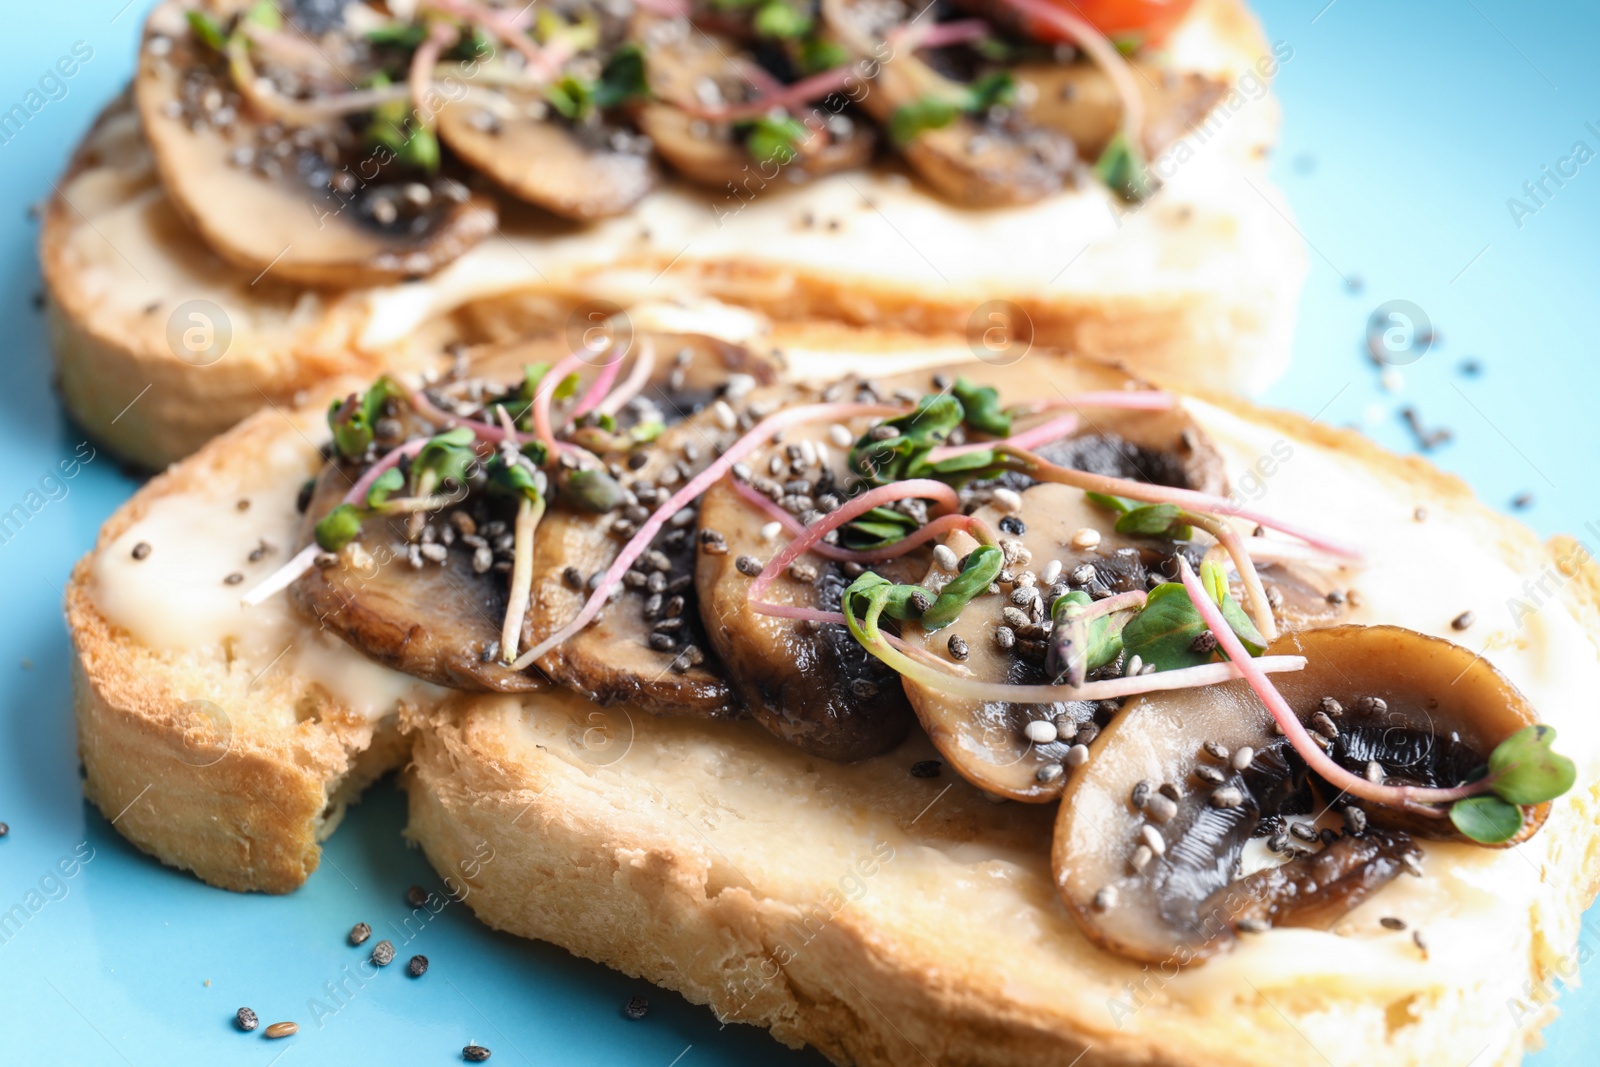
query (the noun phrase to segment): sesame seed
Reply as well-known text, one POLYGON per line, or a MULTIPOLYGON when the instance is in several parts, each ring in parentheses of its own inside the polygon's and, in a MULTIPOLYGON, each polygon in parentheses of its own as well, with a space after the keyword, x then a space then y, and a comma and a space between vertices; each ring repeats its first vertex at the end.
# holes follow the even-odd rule
POLYGON ((1065 754, 1063 761, 1069 768, 1075 768, 1083 765, 1088 761, 1089 753, 1087 746, 1080 744, 1074 744, 1065 754))
POLYGON ((1103 912, 1109 910, 1115 906, 1118 900, 1118 890, 1113 886, 1104 886, 1096 892, 1093 899, 1093 906, 1096 911, 1103 912))
POLYGON ((1229 809, 1241 806, 1244 800, 1242 791, 1232 786, 1224 786, 1215 790, 1208 799, 1211 806, 1221 809, 1229 809))
POLYGON ((1021 496, 1014 490, 1002 487, 995 490, 993 496, 993 505, 1004 514, 1012 514, 1020 510, 1022 506, 1021 496))
POLYGON ((848 448, 852 446, 854 439, 849 430, 843 424, 835 423, 828 428, 828 434, 831 441, 837 448, 848 448))
POLYGON ((1177 803, 1165 796, 1157 793, 1150 796, 1144 806, 1145 815, 1154 822, 1163 824, 1170 821, 1177 813, 1177 803))
POLYGON ((1425 960, 1428 956, 1428 947, 1421 930, 1414 930, 1412 936, 1413 942, 1422 954, 1425 960))
POLYGON ((148 542, 141 541, 134 545, 131 554, 133 559, 137 561, 141 561, 147 558, 150 554, 152 549, 148 542))
POLYGON ((1078 529, 1072 536, 1070 542, 1073 547, 1084 550, 1092 550, 1100 544, 1101 536, 1097 530, 1087 527, 1078 529))
POLYGON ((1382 765, 1378 761, 1372 760, 1367 762, 1365 776, 1369 781, 1378 784, 1382 784, 1386 777, 1386 773, 1382 765))
POLYGON ((1408 851, 1401 854, 1401 859, 1403 864, 1409 873, 1416 877, 1423 877, 1424 873, 1420 857, 1416 852, 1408 851))
POLYGON ((1428 516, 1428 512, 1426 508, 1419 505, 1414 510, 1413 515, 1414 521, 1420 523, 1426 521, 1428 516))
POLYGON ((353 945, 359 946, 367 941, 370 937, 372 933, 371 927, 366 922, 359 922, 351 928, 348 936, 349 942, 353 945))
POLYGON ((290 1020, 269 1025, 264 1031, 265 1038, 274 1039, 279 1039, 291 1036, 298 1032, 298 1025, 290 1020))
POLYGON ((723 400, 719 399, 712 405, 713 415, 722 430, 733 430, 737 424, 737 416, 731 407, 723 400))
POLYGON ((1242 771, 1250 767, 1254 759, 1255 751, 1250 745, 1242 746, 1233 753, 1231 763, 1235 770, 1242 771))
POLYGON ((943 761, 932 759, 917 761, 910 766, 910 773, 913 777, 925 779, 940 777, 943 761))
POLYGON ((1402 931, 1407 928, 1407 924, 1403 919, 1393 916, 1384 916, 1379 919, 1380 925, 1386 929, 1393 931, 1402 931))
POLYGON ((475 1044, 469 1044, 463 1048, 462 1053, 464 1059, 470 1062, 482 1062, 488 1060, 492 1055, 491 1050, 486 1047, 475 1044))
POLYGON ((1140 827, 1140 837, 1143 844, 1151 849, 1152 853, 1156 856, 1164 855, 1166 848, 1165 840, 1157 828, 1147 823, 1140 827))
POLYGON ((1045 586, 1053 586, 1060 576, 1063 569, 1062 561, 1053 559, 1046 564, 1041 576, 1041 580, 1045 586))
POLYGON ((1452 628, 1458 631, 1463 631, 1472 626, 1475 620, 1475 613, 1469 610, 1463 612, 1454 618, 1451 623, 1452 628))
POLYGON ((1047 720, 1034 720, 1026 725, 1023 731, 1028 740, 1035 744, 1041 745, 1053 743, 1057 740, 1058 732, 1054 723, 1047 720))
POLYGON ((429 962, 426 956, 419 954, 412 956, 408 963, 408 973, 413 977, 419 977, 426 973, 429 966, 429 962))
POLYGON ((950 572, 958 571, 958 559, 952 549, 945 545, 936 545, 932 553, 936 564, 940 569, 950 572))
POLYGON ((1134 851, 1130 857, 1129 862, 1130 867, 1137 873, 1142 873, 1149 865, 1154 857, 1154 853, 1148 846, 1141 844, 1134 851))
POLYGON ((1125 676, 1132 677, 1137 676, 1141 671, 1144 663, 1138 654, 1133 654, 1128 659, 1125 665, 1125 676))
POLYGON ((258 1025, 258 1018, 255 1012, 249 1007, 240 1007, 236 1014, 236 1026, 242 1031, 249 1032, 255 1030, 258 1025))

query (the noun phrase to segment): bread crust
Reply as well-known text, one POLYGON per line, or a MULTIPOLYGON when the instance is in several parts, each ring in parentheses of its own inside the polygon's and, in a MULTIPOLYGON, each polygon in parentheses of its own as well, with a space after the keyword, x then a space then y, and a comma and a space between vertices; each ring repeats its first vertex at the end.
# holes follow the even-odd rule
POLYGON ((94 558, 162 498, 189 493, 223 478, 247 488, 251 463, 280 435, 298 430, 274 412, 262 412, 171 470, 150 480, 105 523, 94 550, 76 564, 65 593, 66 619, 76 655, 73 671, 74 707, 85 794, 130 841, 169 865, 191 870, 210 885, 283 894, 298 887, 319 864, 319 841, 332 831, 347 804, 381 774, 399 764, 409 749, 395 715, 375 724, 356 714, 312 681, 273 674, 256 680, 240 670, 224 646, 180 655, 149 650, 103 615, 95 601, 94 558), (298 720, 287 726, 262 722, 255 707, 293 708, 298 720))
MULTIPOLYGON (((619 272, 756 308, 776 318, 830 318, 854 324, 925 332, 970 331, 975 305, 995 295, 910 284, 890 252, 863 273, 845 275, 736 253, 698 260, 692 249, 654 247, 645 253, 614 252, 597 243, 569 267, 538 263, 540 281, 448 297, 429 319, 396 341, 372 341, 372 291, 311 290, 276 284, 269 275, 253 277, 217 256, 190 231, 165 197, 125 96, 111 105, 79 147, 44 212, 40 248, 59 383, 65 406, 93 437, 120 456, 159 469, 264 405, 286 405, 316 382, 340 373, 364 374, 432 359, 446 340, 492 341, 557 319, 619 272), (233 319, 233 343, 223 357, 200 367, 184 361, 168 340, 168 315, 203 289, 233 319), (100 232, 87 205, 74 205, 76 179, 110 161, 104 182, 143 217, 139 248, 100 232), (148 310, 118 306, 83 254, 85 244, 153 286, 148 310), (170 266, 177 280, 160 289, 170 266)), ((1159 199, 1129 217, 1152 263, 1181 262, 1173 281, 1122 291, 1073 288, 1045 276, 1031 290, 1002 293, 1031 324, 1034 343, 1127 362, 1151 376, 1193 381, 1204 378, 1252 392, 1282 371, 1304 259, 1296 233, 1276 216, 1283 209, 1249 196, 1193 227, 1154 219, 1177 209, 1159 199), (1243 255, 1229 244, 1246 225, 1234 212, 1256 212, 1271 254, 1243 255), (1220 246, 1233 250, 1225 282, 1202 269, 1220 246)), ((1197 50, 1217 74, 1237 75, 1273 52, 1240 0, 1203 0, 1193 17, 1207 42, 1197 50)), ((1252 103, 1249 115, 1229 118, 1229 146, 1246 145, 1237 166, 1255 168, 1276 133, 1277 107, 1267 96, 1252 103)), ((701 207, 716 212, 716 190, 701 207)), ((557 236, 548 223, 529 232, 557 236)), ((1262 176, 1252 183, 1275 198, 1262 176)))

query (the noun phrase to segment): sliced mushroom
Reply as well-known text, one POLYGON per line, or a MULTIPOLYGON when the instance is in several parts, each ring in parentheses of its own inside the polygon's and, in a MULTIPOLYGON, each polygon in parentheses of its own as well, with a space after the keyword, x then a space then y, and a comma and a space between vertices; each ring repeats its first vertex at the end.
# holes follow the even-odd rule
MULTIPOLYGON (((1304 763, 1272 728, 1272 718, 1243 681, 1134 698, 1102 733, 1085 771, 1073 776, 1063 794, 1053 854, 1058 889, 1091 940, 1139 960, 1202 959, 1230 947, 1239 929, 1267 924, 1325 927, 1420 858, 1412 836, 1462 839, 1448 819, 1409 814, 1386 806, 1362 803, 1354 816, 1344 795, 1306 772, 1304 763), (1314 811, 1343 812, 1346 835, 1322 852, 1236 882, 1233 876, 1245 841, 1265 817, 1314 811)), ((1535 720, 1525 698, 1486 661, 1451 643, 1392 626, 1342 626, 1291 633, 1273 644, 1267 653, 1306 655, 1306 670, 1273 675, 1275 686, 1312 730, 1327 736, 1330 756, 1361 774, 1368 758, 1385 758, 1396 766, 1391 783, 1457 786, 1480 770, 1497 743, 1535 720)), ((1548 813, 1548 804, 1525 810, 1523 839, 1536 830, 1548 813)))
MULTIPOLYGON (((590 594, 589 580, 605 571, 641 523, 692 475, 704 469, 739 434, 709 408, 726 390, 730 375, 746 375, 752 382, 769 383, 776 378, 776 364, 739 346, 700 335, 658 335, 652 339, 660 354, 651 387, 644 395, 670 426, 654 443, 636 450, 643 463, 636 467, 620 454, 614 458, 626 472, 622 481, 638 502, 599 516, 562 504, 548 511, 535 540, 533 602, 525 632, 528 645, 541 640, 576 615, 590 594)), ((702 627, 696 584, 696 511, 692 505, 672 518, 633 570, 639 577, 589 626, 541 658, 537 665, 550 677, 600 703, 627 701, 652 713, 724 716, 736 713, 740 706, 702 627)))
POLYGON ((608 124, 598 116, 587 122, 569 123, 550 113, 544 99, 531 91, 510 89, 492 90, 476 87, 459 101, 446 103, 437 116, 439 134, 444 143, 470 165, 519 198, 568 219, 589 220, 621 214, 649 192, 656 182, 656 170, 649 154, 649 142, 621 126, 608 124))
MULTIPOLYGON (((1070 136, 1082 158, 1097 159, 1119 129, 1122 118, 1121 98, 1105 72, 1093 63, 1082 61, 1071 63, 1023 63, 1009 68, 1018 85, 1019 110, 1032 123, 1070 136)), ((1131 64, 1145 104, 1144 149, 1154 156, 1198 124, 1228 91, 1226 83, 1197 72, 1176 73, 1149 62, 1141 61, 1131 64)))
POLYGON ((497 217, 493 201, 449 177, 403 174, 387 163, 384 154, 366 150, 339 120, 294 128, 257 118, 235 91, 224 60, 195 39, 185 23, 183 2, 167 0, 148 19, 134 91, 141 122, 169 200, 209 246, 231 262, 281 281, 315 285, 354 286, 378 285, 427 274, 455 259, 495 229, 497 217))
POLYGON ((1062 797, 1052 857, 1059 892, 1089 938, 1106 949, 1136 960, 1184 965, 1228 951, 1241 931, 1272 925, 1327 927, 1415 861, 1415 847, 1403 833, 1383 831, 1338 840, 1319 853, 1298 855, 1281 867, 1236 878, 1245 846, 1268 818, 1315 811, 1304 764, 1284 740, 1264 731, 1262 713, 1247 690, 1221 686, 1133 700, 1103 733, 1085 770, 1073 778, 1062 797), (1232 762, 1247 747, 1252 758, 1232 762))
POLYGON ((755 116, 741 120, 718 117, 718 110, 744 102, 752 87, 752 61, 732 58, 744 50, 737 42, 705 32, 690 32, 684 23, 681 31, 663 20, 640 20, 642 37, 652 43, 646 54, 646 74, 656 101, 638 106, 634 118, 641 132, 651 139, 657 152, 677 171, 694 181, 719 186, 753 179, 770 180, 781 169, 787 181, 797 181, 867 164, 876 143, 873 129, 842 114, 829 113, 824 121, 813 120, 790 154, 769 160, 753 158, 742 133, 755 116))
MULTIPOLYGON (((1289 633, 1273 646, 1273 653, 1306 655, 1306 670, 1275 676, 1276 688, 1303 719, 1310 719, 1330 697, 1342 711, 1331 716, 1336 736, 1327 751, 1336 762, 1357 774, 1380 773, 1390 784, 1449 787, 1463 784, 1486 765, 1491 751, 1510 735, 1539 721, 1534 709, 1513 683, 1481 656, 1448 641, 1394 626, 1342 626, 1289 633)), ((1449 819, 1418 815, 1379 805, 1365 805, 1365 813, 1371 824, 1400 829, 1418 837, 1465 841, 1449 819)), ((1508 846, 1527 839, 1545 822, 1550 804, 1523 807, 1523 830, 1508 846)))
MULTIPOLYGON (((547 685, 539 675, 511 670, 498 659, 499 638, 507 604, 507 582, 503 574, 473 568, 473 546, 458 538, 441 563, 422 559, 419 546, 410 544, 405 519, 375 518, 366 521, 358 538, 340 551, 338 565, 313 569, 290 586, 290 597, 299 610, 381 664, 428 681, 458 689, 525 693, 547 685)), ((338 503, 361 472, 353 464, 334 462, 319 477, 308 511, 299 547, 310 544, 315 523, 338 503)), ((514 510, 508 506, 492 520, 482 511, 470 528, 476 532, 490 521, 508 522, 514 510)))
MULTIPOLYGON (((1015 109, 993 108, 988 114, 958 113, 947 125, 925 129, 897 148, 921 177, 943 196, 967 206, 984 207, 1031 203, 1060 191, 1078 158, 1071 140, 1056 131, 1028 124, 1015 109)), ((880 124, 890 125, 896 111, 936 97, 955 101, 966 88, 941 76, 911 51, 901 51, 884 60, 884 36, 901 16, 899 5, 881 5, 849 0, 824 0, 822 10, 830 31, 852 51, 866 59, 877 72, 869 91, 861 95, 860 106, 880 124)))

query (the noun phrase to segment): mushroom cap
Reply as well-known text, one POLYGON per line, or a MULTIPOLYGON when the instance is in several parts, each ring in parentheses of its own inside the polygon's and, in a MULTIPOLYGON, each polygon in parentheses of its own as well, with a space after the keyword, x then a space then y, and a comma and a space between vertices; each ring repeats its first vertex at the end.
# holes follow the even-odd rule
POLYGON ((527 109, 541 100, 527 91, 474 87, 460 100, 446 103, 437 116, 439 137, 461 159, 515 196, 565 218, 584 221, 617 215, 627 210, 654 187, 658 172, 647 151, 639 151, 636 139, 624 129, 598 122, 592 126, 570 125, 556 118, 529 118, 527 109), (496 117, 493 123, 481 122, 479 115, 486 112, 496 117))
POLYGON ((417 180, 388 178, 376 152, 350 168, 357 187, 343 195, 329 184, 341 165, 327 161, 311 143, 345 143, 350 135, 337 125, 284 131, 278 143, 291 143, 298 134, 310 139, 283 159, 278 175, 270 177, 231 163, 228 157, 239 148, 253 151, 266 125, 253 119, 244 105, 226 128, 206 122, 187 123, 184 113, 184 80, 214 72, 220 93, 232 91, 219 60, 203 54, 185 25, 182 0, 167 0, 152 11, 145 28, 147 47, 142 48, 133 91, 145 135, 170 202, 215 252, 236 265, 290 283, 347 287, 383 285, 434 272, 465 252, 495 230, 498 215, 492 199, 448 178, 417 180), (364 215, 358 199, 386 185, 398 190, 414 185, 426 193, 425 207, 386 226, 364 215), (155 35, 172 42, 162 52, 147 46, 155 35))
MULTIPOLYGON (((1325 926, 1391 878, 1411 846, 1410 834, 1459 838, 1449 820, 1412 816, 1378 805, 1363 806, 1376 847, 1346 849, 1328 861, 1312 855, 1297 869, 1262 875, 1247 886, 1231 877, 1239 849, 1262 815, 1295 813, 1283 805, 1290 794, 1263 792, 1262 784, 1304 773, 1304 764, 1272 730, 1272 717, 1242 680, 1133 698, 1101 733, 1087 764, 1067 780, 1051 855, 1059 892, 1090 938, 1108 949, 1140 960, 1165 960, 1178 953, 1197 960, 1227 949, 1240 919, 1261 918, 1280 924, 1325 926), (1151 792, 1165 783, 1179 786, 1181 797, 1169 821, 1158 823, 1131 801, 1140 782, 1151 792), (1241 790, 1242 804, 1220 809, 1208 802, 1214 788, 1192 777, 1196 767, 1206 762, 1224 774, 1223 786, 1241 790), (1166 843, 1166 856, 1152 858, 1142 872, 1129 865, 1147 821, 1157 826, 1166 843), (1202 752, 1204 742, 1215 742, 1232 753, 1250 746, 1257 754, 1244 774, 1202 752), (1336 880, 1306 872, 1319 862, 1339 872, 1336 880), (1096 907, 1096 894, 1114 888, 1115 906, 1096 907), (1319 896, 1305 896, 1307 881, 1327 891, 1319 896), (1273 895, 1305 897, 1292 907, 1273 895), (1229 891, 1238 895, 1216 916, 1229 891)), ((1354 705, 1360 696, 1381 696, 1388 704, 1373 724, 1396 735, 1423 729, 1455 733, 1481 764, 1499 741, 1534 721, 1531 707, 1510 682, 1483 659, 1449 642, 1394 626, 1341 626, 1286 634, 1266 654, 1307 656, 1306 670, 1272 675, 1274 684, 1303 719, 1309 719, 1330 695, 1346 706, 1338 726, 1361 722, 1354 705)), ((1549 805, 1525 810, 1526 837, 1542 822, 1549 805)), ((1339 799, 1314 777, 1311 787, 1326 794, 1318 808, 1339 799)))

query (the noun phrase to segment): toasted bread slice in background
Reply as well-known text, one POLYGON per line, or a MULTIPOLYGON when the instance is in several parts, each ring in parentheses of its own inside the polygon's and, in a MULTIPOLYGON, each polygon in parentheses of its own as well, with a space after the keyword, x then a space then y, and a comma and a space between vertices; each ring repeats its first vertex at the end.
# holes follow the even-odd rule
POLYGON ((113 104, 89 133, 45 210, 40 245, 61 389, 67 407, 89 432, 119 454, 153 468, 169 463, 261 406, 286 403, 324 377, 416 364, 449 340, 501 340, 564 321, 575 306, 599 296, 621 303, 698 293, 741 303, 782 319, 824 318, 864 325, 967 334, 973 346, 1045 345, 1124 361, 1145 374, 1245 391, 1263 389, 1283 368, 1305 263, 1301 241, 1264 169, 1279 117, 1266 78, 1293 50, 1269 44, 1239 0, 1203 0, 1166 45, 1175 69, 1211 73, 1236 86, 1208 116, 1152 165, 1167 186, 1148 204, 1129 209, 1095 182, 1024 207, 978 211, 951 206, 890 165, 840 173, 798 188, 753 175, 741 188, 711 189, 669 182, 620 217, 579 227, 507 201, 500 231, 435 276, 380 289, 318 290, 277 283, 270 268, 254 275, 229 265, 190 231, 168 201, 126 100, 113 104))

